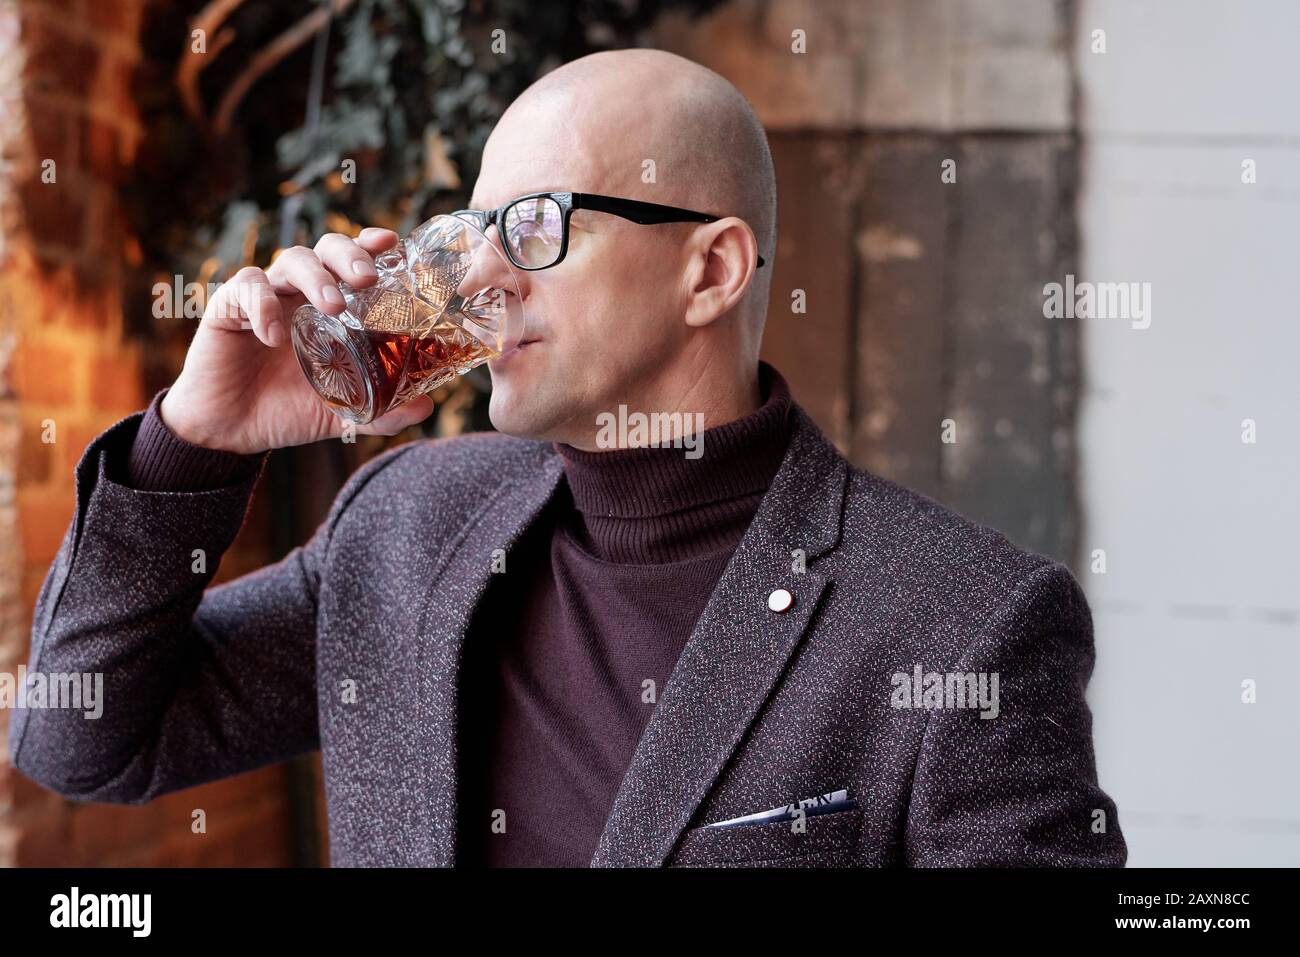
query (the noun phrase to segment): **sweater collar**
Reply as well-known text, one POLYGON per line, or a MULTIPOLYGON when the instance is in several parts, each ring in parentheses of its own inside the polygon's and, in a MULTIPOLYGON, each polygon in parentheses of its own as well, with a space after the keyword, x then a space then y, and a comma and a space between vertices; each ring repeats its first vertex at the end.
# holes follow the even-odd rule
POLYGON ((647 518, 765 491, 781 461, 787 445, 791 396, 785 379, 770 364, 759 362, 760 407, 749 415, 703 431, 697 458, 688 458, 686 449, 667 444, 601 451, 584 451, 564 443, 555 443, 576 508, 583 513, 612 517, 647 518))

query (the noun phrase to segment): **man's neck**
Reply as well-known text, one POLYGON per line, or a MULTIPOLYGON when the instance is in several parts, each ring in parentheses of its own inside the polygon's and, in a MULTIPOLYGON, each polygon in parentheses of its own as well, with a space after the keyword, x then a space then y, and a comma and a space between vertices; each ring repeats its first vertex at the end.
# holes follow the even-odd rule
POLYGON ((691 448, 661 447, 583 450, 557 442, 555 446, 563 465, 574 511, 565 521, 570 535, 591 554, 606 561, 648 564, 686 560, 730 546, 739 540, 783 459, 789 440, 792 402, 786 382, 776 371, 768 368, 760 382, 761 406, 726 423, 711 426, 692 438, 691 448))
POLYGON ((674 444, 697 432, 730 423, 753 413, 762 405, 762 398, 757 375, 757 362, 746 376, 734 374, 724 378, 709 374, 708 368, 691 376, 685 385, 675 381, 660 384, 637 397, 615 403, 613 408, 599 412, 590 423, 585 423, 582 432, 567 441, 572 447, 586 451, 602 451, 653 444, 674 444))

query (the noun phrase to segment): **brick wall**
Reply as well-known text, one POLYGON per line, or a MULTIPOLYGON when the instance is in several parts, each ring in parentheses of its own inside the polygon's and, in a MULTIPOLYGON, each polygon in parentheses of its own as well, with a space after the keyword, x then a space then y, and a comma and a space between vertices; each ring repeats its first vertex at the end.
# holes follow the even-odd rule
MULTIPOLYGON (((73 468, 88 442, 102 429, 148 403, 142 368, 149 345, 123 336, 123 292, 138 256, 118 206, 117 189, 129 174, 141 134, 130 94, 143 3, 136 0, 0 0, 0 234, 0 602, 0 670, 12 673, 26 660, 32 605, 73 512, 73 468)), ((292 863, 292 821, 284 769, 269 769, 168 797, 142 808, 75 804, 35 786, 9 768, 3 739, 9 715, 0 710, 0 865, 267 865, 292 863), (193 835, 190 817, 196 807, 206 811, 207 834, 193 835)), ((266 546, 261 510, 256 510, 219 578, 265 562, 266 546)))

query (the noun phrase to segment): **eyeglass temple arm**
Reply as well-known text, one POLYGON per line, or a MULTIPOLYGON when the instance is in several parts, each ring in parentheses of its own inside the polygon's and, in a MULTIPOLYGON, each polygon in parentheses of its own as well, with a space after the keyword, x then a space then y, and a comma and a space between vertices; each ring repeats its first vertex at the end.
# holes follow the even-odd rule
MULTIPOLYGON (((666 205, 589 194, 573 193, 571 197, 572 208, 606 212, 643 225, 679 222, 698 222, 705 223, 717 221, 718 216, 666 205)), ((765 259, 760 255, 757 260, 757 267, 765 266, 765 259)))

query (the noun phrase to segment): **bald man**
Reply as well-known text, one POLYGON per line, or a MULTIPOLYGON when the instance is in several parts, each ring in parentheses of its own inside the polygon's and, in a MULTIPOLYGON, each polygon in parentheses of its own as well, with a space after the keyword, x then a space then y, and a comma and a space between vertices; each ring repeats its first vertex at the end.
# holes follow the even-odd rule
MULTIPOLYGON (((334 316, 345 308, 339 284, 373 285, 375 256, 397 240, 380 228, 284 251, 267 270, 244 268, 212 299, 175 384, 92 442, 77 468, 78 510, 35 609, 32 673, 104 673, 102 716, 49 707, 18 710, 10 732, 14 764, 34 779, 74 799, 133 803, 320 749, 334 865, 657 866, 1123 865, 1126 853, 1113 802, 1098 787, 1084 690, 1093 664, 1092 619, 1068 569, 843 460, 759 354, 776 243, 775 176, 763 129, 742 95, 715 73, 664 52, 635 50, 589 56, 548 73, 509 108, 489 139, 466 218, 512 258, 529 323, 524 342, 491 362, 493 433, 407 443, 368 462, 348 482, 312 539, 276 564, 209 589, 212 574, 242 522, 268 450, 338 436, 342 427, 306 384, 286 343, 288 316, 304 301, 334 316), (638 413, 678 427, 659 441, 608 426, 638 413)), ((430 414, 430 399, 414 399, 361 430, 391 435, 430 414)))

